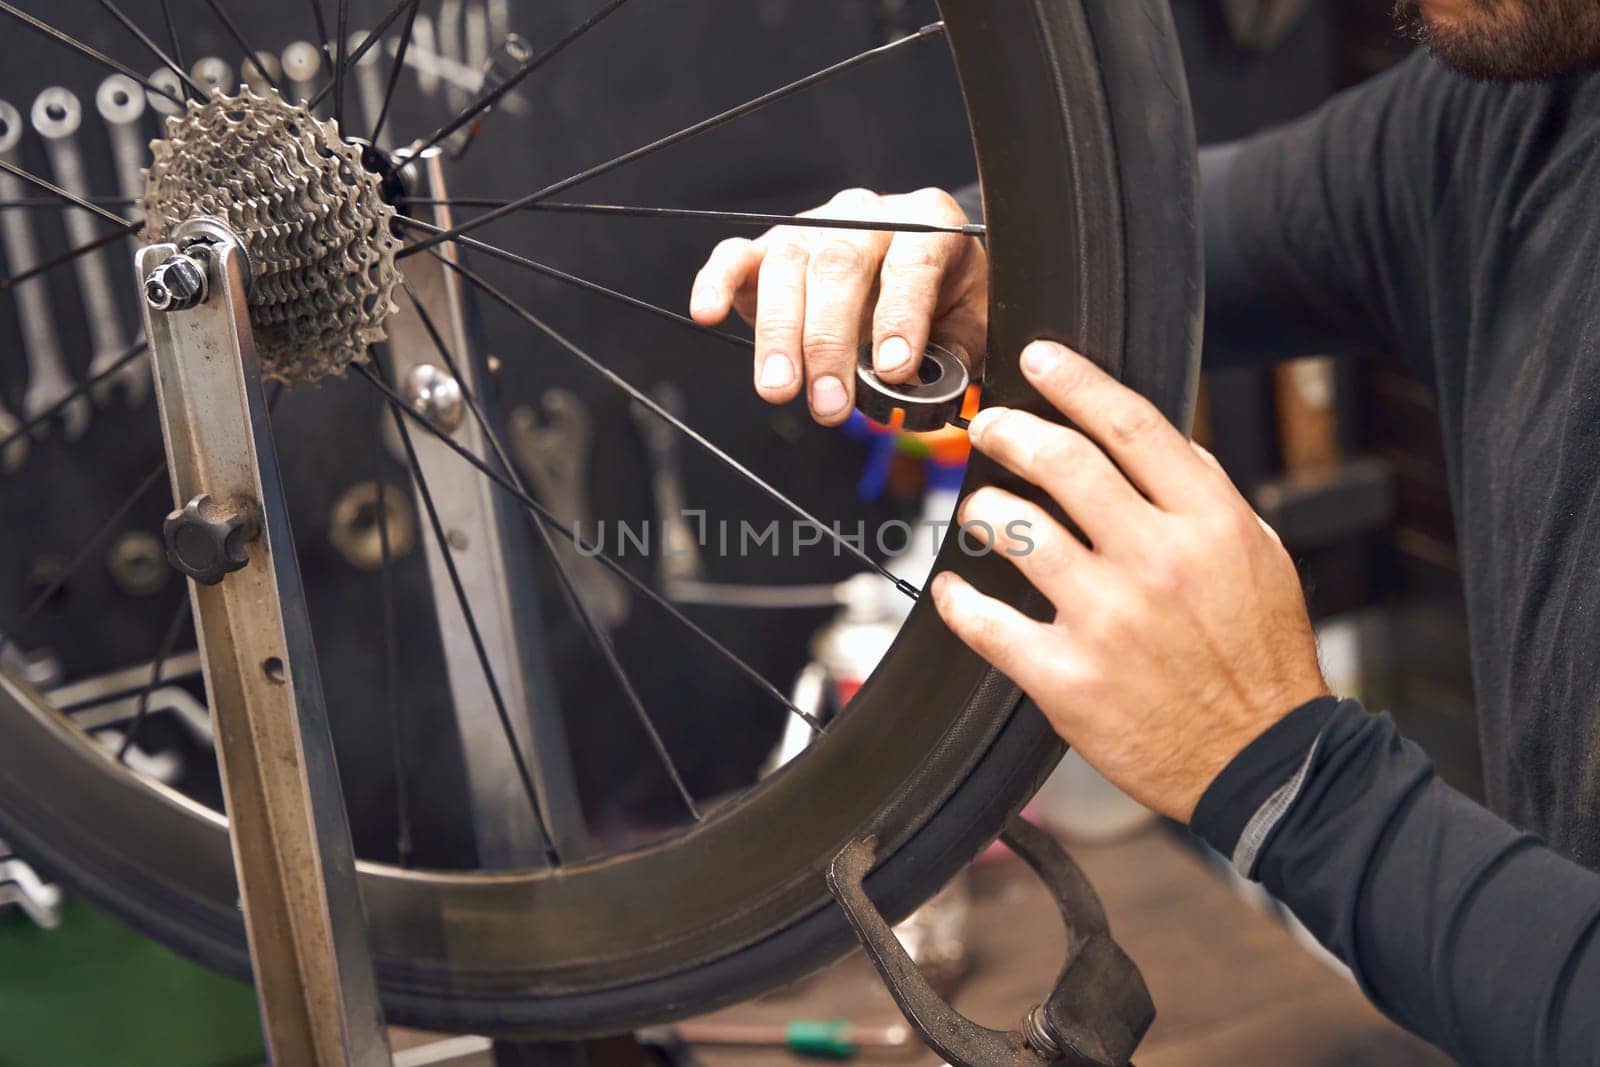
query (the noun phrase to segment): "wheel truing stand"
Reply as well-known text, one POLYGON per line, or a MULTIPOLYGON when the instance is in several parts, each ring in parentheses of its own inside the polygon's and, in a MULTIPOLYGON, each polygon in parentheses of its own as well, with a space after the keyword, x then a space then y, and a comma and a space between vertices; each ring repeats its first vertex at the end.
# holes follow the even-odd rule
POLYGON ((907 1020, 934 1050, 957 1067, 1036 1067, 1051 1063, 1072 1067, 1125 1067, 1154 1018, 1154 1008, 1139 970, 1111 936, 1100 901, 1082 872, 1055 840, 1020 817, 1012 817, 1000 839, 1038 874, 1056 901, 1068 930, 1068 958, 1049 997, 1027 1014, 1020 1028, 1006 1033, 982 1027, 961 1015, 933 990, 866 893, 864 882, 875 861, 876 842, 870 838, 850 844, 833 860, 827 876, 830 889, 907 1020))
POLYGON ((179 229, 174 242, 141 248, 137 268, 176 510, 167 522, 168 549, 174 565, 188 576, 218 752, 241 900, 269 1057, 274 1064, 314 1067, 387 1064, 390 1060, 356 879, 354 854, 333 751, 324 698, 247 309, 248 259, 236 236, 215 220, 196 218, 179 229))

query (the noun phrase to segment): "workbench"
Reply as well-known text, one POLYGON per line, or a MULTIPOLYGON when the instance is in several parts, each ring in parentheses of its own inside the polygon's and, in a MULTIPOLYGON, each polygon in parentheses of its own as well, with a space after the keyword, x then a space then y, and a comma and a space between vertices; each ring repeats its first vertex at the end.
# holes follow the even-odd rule
MULTIPOLYGON (((1279 919, 1247 901, 1169 828, 1154 826, 1125 841, 1071 848, 1103 899, 1113 932, 1142 970, 1157 1006, 1157 1018, 1135 1061, 1141 1067, 1348 1067, 1446 1067, 1451 1061, 1432 1047, 1406 1034, 1370 1006, 1350 979, 1304 948, 1279 919)), ((973 875, 972 968, 954 997, 954 1005, 985 1026, 1010 1028, 1046 992, 1062 960, 1064 938, 1058 914, 1041 887, 1018 861, 1007 857, 979 864, 973 875)), ((858 954, 827 971, 759 1001, 719 1012, 713 1019, 744 1023, 837 1018, 882 1025, 899 1021, 894 1005, 865 960, 858 954)), ((802 1062, 786 1051, 699 1048, 697 1059, 705 1067, 777 1067, 802 1062)), ((920 1066, 941 1060, 920 1047, 861 1055, 861 1062, 920 1066)))

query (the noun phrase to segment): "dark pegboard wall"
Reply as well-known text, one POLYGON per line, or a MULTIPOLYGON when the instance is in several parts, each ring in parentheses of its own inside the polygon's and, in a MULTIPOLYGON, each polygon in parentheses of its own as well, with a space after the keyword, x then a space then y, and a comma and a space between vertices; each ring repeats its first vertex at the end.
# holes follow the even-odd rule
MULTIPOLYGON (((515 197, 933 20, 933 4, 834 0, 637 0, 527 82, 524 114, 491 116, 469 156, 447 169, 454 194, 515 197)), ((572 191, 568 199, 737 210, 800 211, 851 185, 894 191, 971 181, 971 150, 947 48, 935 40, 572 191)), ((401 487, 404 473, 378 445, 378 413, 365 385, 337 382, 287 394, 274 417, 347 790, 363 855, 393 855, 394 799, 375 575, 354 570, 328 545, 327 517, 336 497, 380 468, 401 487)), ((882 514, 854 498, 863 446, 810 425, 802 409, 770 409, 753 399, 748 353, 481 258, 475 266, 641 388, 672 380, 684 389, 687 420, 818 514, 850 524, 882 514)), ((162 456, 153 402, 138 410, 98 409, 84 441, 37 440, 24 472, 0 479, 0 612, 17 603, 31 568, 72 554, 162 456)), ((631 622, 616 634, 619 653, 695 790, 706 797, 746 782, 783 724, 784 712, 647 605, 636 602, 631 622)), ((595 819, 674 817, 669 788, 612 680, 564 609, 547 576, 541 592, 581 779, 595 819)), ((485 239, 667 307, 684 308, 694 271, 716 239, 750 232, 685 222, 526 215, 485 228, 485 239)), ((505 407, 535 402, 548 387, 573 389, 590 409, 596 434, 589 487, 598 517, 639 522, 652 515, 646 458, 624 400, 510 315, 484 307, 486 347, 503 361, 498 391, 505 407)), ((398 570, 405 696, 400 712, 415 814, 424 821, 418 855, 442 863, 463 861, 448 813, 463 794, 421 559, 415 554, 398 570)), ((176 579, 156 598, 122 595, 97 557, 25 639, 57 650, 74 676, 150 658, 181 591, 176 579)), ((91 101, 104 72, 58 45, 10 24, 0 95, 25 111, 44 85, 67 85, 87 103, 83 142, 98 193, 114 194, 109 149, 91 101)), ((694 617, 783 688, 807 657, 806 641, 829 614, 696 611, 694 617)), ((685 450, 689 503, 714 516, 763 524, 784 514, 705 455, 685 450)), ((158 66, 95 2, 19 5, 142 71, 158 66)), ((856 568, 824 547, 799 560, 709 559, 709 578, 810 582, 843 577, 856 568)), ((274 51, 317 36, 306 5, 224 4, 252 45, 274 51)), ((240 70, 240 51, 201 0, 173 0, 186 61, 220 55, 240 70)), ((597 9, 593 0, 509 4, 511 28, 541 48, 597 9)), ((448 118, 449 101, 403 76, 388 130, 402 144, 448 118)), ((49 276, 63 347, 81 377, 89 348, 72 270, 49 276)), ((0 293, 0 390, 15 413, 26 374, 13 300, 0 293)), ((156 531, 169 503, 161 481, 124 527, 156 531)), ((46 254, 67 247, 57 213, 33 212, 46 254)), ((164 42, 156 0, 129 0, 120 7, 164 42)), ((390 5, 352 2, 352 27, 369 27, 390 5)), ((25 164, 37 173, 50 173, 38 137, 28 135, 25 164)), ((424 0, 436 21, 462 4, 424 0)), ((124 297, 125 328, 136 322, 131 285, 124 297)), ((358 86, 350 84, 348 106, 360 116, 358 86)), ((648 578, 654 561, 632 560, 648 578)))

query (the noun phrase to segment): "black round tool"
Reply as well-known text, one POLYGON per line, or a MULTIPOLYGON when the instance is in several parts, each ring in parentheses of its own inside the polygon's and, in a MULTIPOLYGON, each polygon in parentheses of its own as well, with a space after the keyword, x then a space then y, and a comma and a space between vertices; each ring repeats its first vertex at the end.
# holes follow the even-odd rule
POLYGON ((858 356, 856 406, 867 417, 884 424, 891 424, 895 410, 905 413, 901 428, 916 432, 936 430, 959 418, 970 380, 967 368, 955 354, 940 346, 929 344, 919 365, 916 378, 906 383, 894 384, 884 382, 874 371, 872 345, 862 346, 858 356))

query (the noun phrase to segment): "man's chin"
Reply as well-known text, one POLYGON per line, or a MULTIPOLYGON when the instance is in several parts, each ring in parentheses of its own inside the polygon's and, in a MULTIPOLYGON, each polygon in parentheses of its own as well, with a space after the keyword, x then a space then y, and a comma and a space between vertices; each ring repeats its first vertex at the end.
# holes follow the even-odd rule
POLYGON ((1498 4, 1488 8, 1474 0, 1398 0, 1395 11, 1398 26, 1443 62, 1464 76, 1482 80, 1523 81, 1547 79, 1593 65, 1600 56, 1600 5, 1593 0, 1526 0, 1521 4, 1498 4))

